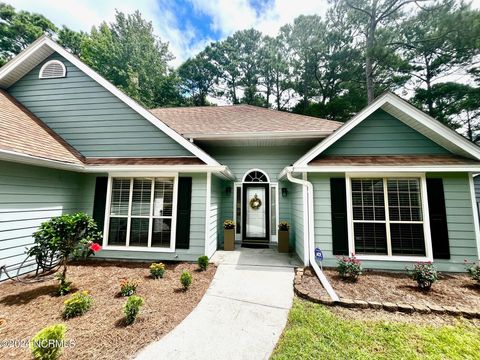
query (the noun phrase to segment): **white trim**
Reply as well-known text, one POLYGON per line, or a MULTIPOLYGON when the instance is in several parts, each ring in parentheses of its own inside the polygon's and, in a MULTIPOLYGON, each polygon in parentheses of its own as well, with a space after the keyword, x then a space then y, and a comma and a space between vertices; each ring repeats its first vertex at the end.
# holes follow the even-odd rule
MULTIPOLYGON (((307 234, 308 234, 309 222, 309 209, 308 202, 309 204, 308 194, 308 190, 306 186, 302 186, 302 190, 303 208, 303 223, 304 229, 308 229, 307 230, 307 234)), ((310 242, 306 240, 308 240, 308 236, 305 236, 305 230, 304 231, 304 241, 303 239, 304 245, 303 243, 304 249, 304 265, 308 267, 309 261, 310 242)), ((302 179, 303 181, 307 181, 307 175, 306 173, 302 173, 302 179)))
POLYGON ((243 183, 239 182, 234 182, 233 197, 233 219, 232 219, 235 223, 235 240, 237 241, 241 241, 242 239, 243 231, 242 227, 243 205, 243 183), (238 226, 237 219, 237 209, 236 204, 237 194, 238 188, 240 192, 240 233, 237 234, 236 230, 237 224, 238 226))
POLYGON ((210 237, 210 224, 211 218, 210 220, 211 202, 211 185, 212 187, 211 178, 211 172, 207 172, 206 191, 205 215, 205 236, 204 255, 208 256, 210 258, 211 256, 209 247, 210 237))
POLYGON ((386 93, 378 98, 371 104, 365 108, 331 135, 321 142, 311 150, 304 155, 293 164, 293 167, 305 167, 311 161, 325 150, 332 145, 374 112, 383 106, 387 103, 414 119, 421 124, 435 132, 443 139, 461 148, 477 160, 480 160, 480 149, 475 145, 471 143, 466 139, 454 131, 448 128, 439 122, 392 93, 386 93))
POLYGON ((262 139, 266 138, 271 139, 310 139, 323 138, 328 136, 333 132, 329 131, 317 131, 300 131, 294 132, 290 131, 278 132, 280 131, 266 132, 243 132, 235 133, 217 134, 213 133, 209 134, 201 133, 186 133, 182 135, 185 137, 201 141, 216 140, 241 140, 262 139))
POLYGON ((208 165, 220 165, 219 163, 198 147, 176 132, 131 98, 76 57, 48 37, 44 36, 39 39, 3 67, 0 70, 0 81, 37 50, 43 46, 47 46, 51 49, 59 54, 90 77, 107 90, 170 137, 208 165))
POLYGON ((242 178, 242 183, 251 183, 253 182, 249 182, 245 181, 245 179, 250 173, 254 171, 259 172, 260 172, 267 177, 267 181, 266 183, 270 183, 270 178, 267 173, 263 170, 258 168, 253 168, 244 173, 244 174, 242 178))
POLYGON ((332 173, 347 172, 351 173, 362 172, 380 173, 389 172, 468 172, 480 172, 480 165, 428 165, 424 166, 420 165, 410 166, 371 166, 367 165, 349 166, 322 166, 308 165, 310 166, 286 167, 280 174, 280 176, 285 176, 285 173, 290 169, 295 172, 324 173, 332 173))
POLYGON ((382 173, 345 173, 346 186, 348 234, 349 255, 355 253, 356 257, 361 260, 394 261, 433 261, 433 255, 429 216, 428 201, 425 173, 390 173, 386 174, 382 173), (422 208, 422 221, 390 221, 389 216, 388 190, 386 183, 388 179, 403 178, 415 178, 419 179, 420 192, 422 208), (371 178, 374 177, 381 178, 383 181, 385 221, 354 221, 353 218, 352 194, 351 183, 352 178, 356 179, 363 178, 371 178), (425 256, 414 256, 392 255, 391 244, 390 223, 422 223, 424 235, 425 256), (387 255, 370 255, 356 254, 354 240, 354 222, 376 222, 385 224, 387 240, 387 255))
POLYGON ((477 249, 477 257, 479 261, 480 259, 480 229, 479 214, 479 210, 477 204, 475 190, 474 185, 473 176, 470 172, 468 175, 469 178, 470 192, 471 199, 473 215, 475 234, 477 249))
POLYGON ((39 75, 39 79, 49 79, 62 78, 66 77, 66 68, 64 64, 61 61, 57 60, 49 60, 40 68, 39 75), (53 63, 60 65, 62 69, 62 75, 60 76, 44 76, 43 73, 46 67, 53 63))
POLYGON ((269 200, 270 198, 270 214, 269 212, 270 218, 270 222, 269 220, 270 228, 270 242, 278 243, 278 225, 280 221, 279 216, 279 207, 280 209, 279 202, 280 197, 279 194, 279 186, 278 182, 271 182, 269 187, 270 189, 269 200), (271 220, 272 212, 272 197, 271 195, 272 189, 275 189, 275 212, 276 222, 275 226, 273 225, 271 220), (275 234, 272 234, 272 231, 274 227, 275 229, 275 234))
POLYGON ((152 172, 143 173, 127 172, 108 173, 107 197, 106 201, 103 238, 102 244, 103 250, 141 251, 145 252, 166 253, 172 253, 176 251, 176 237, 178 194, 178 173, 152 172), (153 202, 154 194, 152 190, 151 198, 150 211, 149 216, 141 216, 149 219, 149 231, 147 247, 133 246, 129 245, 130 240, 131 216, 133 189, 133 184, 134 178, 149 177, 152 181, 152 189, 154 189, 155 178, 160 178, 164 177, 173 178, 172 216, 153 216, 153 202), (113 182, 113 178, 126 178, 130 180, 129 204, 127 216, 116 216, 110 214, 113 182), (170 246, 167 248, 155 247, 151 247, 151 241, 153 225, 153 220, 158 218, 171 219, 171 229, 170 246), (114 217, 127 218, 126 242, 125 246, 113 245, 108 245, 108 239, 110 222, 110 218, 114 217))

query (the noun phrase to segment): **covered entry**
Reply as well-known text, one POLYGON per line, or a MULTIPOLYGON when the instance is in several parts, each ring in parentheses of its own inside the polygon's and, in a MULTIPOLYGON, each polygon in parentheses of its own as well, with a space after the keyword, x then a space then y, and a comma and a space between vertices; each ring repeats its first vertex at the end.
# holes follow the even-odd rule
POLYGON ((272 240, 276 241, 278 210, 278 196, 276 183, 271 183, 267 174, 263 171, 259 169, 251 169, 245 173, 241 183, 235 183, 234 209, 236 217, 236 240, 240 240, 246 244, 268 244, 272 240))

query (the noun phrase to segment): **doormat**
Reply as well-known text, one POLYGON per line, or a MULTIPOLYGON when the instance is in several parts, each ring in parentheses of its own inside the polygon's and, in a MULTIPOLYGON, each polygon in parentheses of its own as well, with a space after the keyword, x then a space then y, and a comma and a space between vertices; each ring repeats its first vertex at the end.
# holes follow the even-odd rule
POLYGON ((268 244, 243 244, 240 246, 247 248, 266 249, 270 247, 269 246, 268 244))

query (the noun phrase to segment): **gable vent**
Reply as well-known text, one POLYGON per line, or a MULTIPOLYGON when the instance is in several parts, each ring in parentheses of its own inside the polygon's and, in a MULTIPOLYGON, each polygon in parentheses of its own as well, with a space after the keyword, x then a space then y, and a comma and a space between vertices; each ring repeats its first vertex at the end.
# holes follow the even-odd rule
POLYGON ((42 79, 57 78, 61 78, 66 76, 66 69, 65 65, 61 62, 57 60, 51 60, 47 62, 41 67, 39 74, 39 78, 42 79))

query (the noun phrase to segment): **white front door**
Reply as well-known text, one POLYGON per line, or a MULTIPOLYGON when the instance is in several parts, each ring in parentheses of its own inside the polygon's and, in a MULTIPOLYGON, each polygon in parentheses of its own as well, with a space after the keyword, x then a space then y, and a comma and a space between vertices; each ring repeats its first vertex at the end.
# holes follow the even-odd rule
POLYGON ((265 210, 266 206, 265 201, 265 189, 256 187, 247 187, 247 202, 246 235, 249 238, 262 238, 266 237, 267 230, 266 229, 266 217, 265 210), (253 203, 254 207, 251 206, 253 203))

